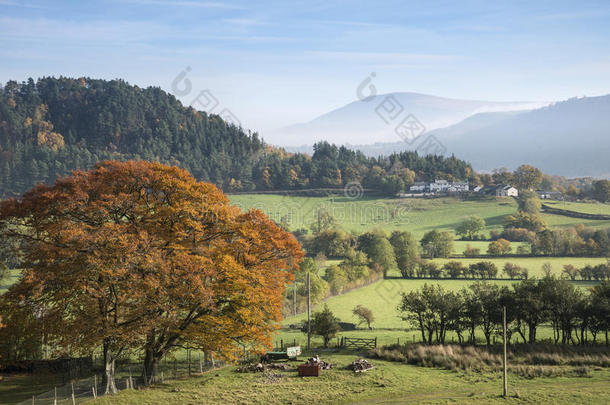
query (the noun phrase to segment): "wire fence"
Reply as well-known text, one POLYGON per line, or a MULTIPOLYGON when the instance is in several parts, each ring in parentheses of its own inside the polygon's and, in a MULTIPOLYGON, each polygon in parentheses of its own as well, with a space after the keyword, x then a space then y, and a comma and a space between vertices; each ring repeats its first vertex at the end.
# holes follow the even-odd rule
MULTIPOLYGON (((20 402, 15 405, 72 405, 81 404, 104 395, 105 387, 102 383, 103 379, 103 373, 96 371, 92 376, 71 381, 61 386, 54 387, 53 389, 20 402)), ((198 375, 215 368, 224 366, 224 362, 214 361, 206 361, 203 355, 193 356, 189 353, 186 360, 165 359, 161 361, 153 378, 153 384, 162 384, 166 382, 198 375)), ((137 389, 144 386, 143 363, 131 363, 118 366, 115 370, 115 384, 117 391, 129 389, 137 389)))

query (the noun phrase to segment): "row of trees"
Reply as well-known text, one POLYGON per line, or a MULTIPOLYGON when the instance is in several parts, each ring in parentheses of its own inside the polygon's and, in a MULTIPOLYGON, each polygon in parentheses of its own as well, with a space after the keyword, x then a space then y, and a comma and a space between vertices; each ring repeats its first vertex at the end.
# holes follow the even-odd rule
POLYGON ((482 282, 476 283, 457 291, 446 290, 440 285, 424 285, 421 289, 403 294, 398 308, 403 318, 420 331, 423 343, 432 344, 445 344, 449 332, 455 333, 460 343, 476 344, 477 332, 482 332, 487 345, 492 344, 493 336, 501 332, 502 322, 502 308, 507 307, 508 338, 509 342, 518 335, 523 342, 536 343, 539 327, 549 324, 553 332, 551 341, 555 343, 570 344, 589 344, 598 342, 598 336, 602 334, 606 345, 610 344, 609 336, 610 326, 610 282, 604 282, 594 287, 587 293, 567 281, 546 277, 538 281, 524 280, 509 288, 482 282))
POLYGON ((573 265, 569 264, 563 266, 563 274, 568 278, 573 281, 579 279, 587 281, 597 281, 610 280, 610 260, 607 264, 591 265, 586 265, 581 268, 578 268, 573 265))
POLYGON ((242 343, 259 352, 270 346, 272 334, 280 322, 285 285, 293 281, 291 269, 301 261, 303 254, 297 241, 258 210, 243 212, 230 204, 225 195, 212 184, 198 182, 185 170, 147 162, 104 162, 89 172, 79 172, 48 187, 40 185, 19 199, 6 200, 0 204, 0 236, 3 240, 18 239, 25 271, 21 279, 0 297, 0 314, 4 324, 0 329, 0 353, 3 361, 35 357, 42 343, 57 355, 90 355, 95 349, 102 352, 105 364, 104 384, 108 393, 114 391, 114 363, 122 355, 135 352, 142 355, 144 361, 143 378, 150 384, 162 356, 185 346, 231 358, 242 343))

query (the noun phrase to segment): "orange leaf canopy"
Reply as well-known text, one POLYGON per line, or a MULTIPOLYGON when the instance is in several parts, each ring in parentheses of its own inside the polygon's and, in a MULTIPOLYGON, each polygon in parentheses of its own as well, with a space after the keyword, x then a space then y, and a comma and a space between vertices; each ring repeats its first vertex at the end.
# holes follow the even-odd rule
POLYGON ((212 184, 197 181, 185 170, 156 163, 134 161, 124 162, 107 161, 86 172, 78 171, 50 186, 39 185, 19 199, 7 200, 0 205, 0 219, 4 235, 20 238, 23 242, 26 271, 24 277, 3 299, 16 305, 30 305, 45 321, 45 328, 65 347, 86 352, 101 342, 111 344, 116 351, 143 346, 157 355, 162 355, 181 345, 189 345, 231 356, 238 342, 261 348, 270 344, 271 336, 281 318, 281 305, 285 284, 293 279, 290 271, 303 257, 297 241, 258 210, 243 212, 230 204, 225 195, 212 184))

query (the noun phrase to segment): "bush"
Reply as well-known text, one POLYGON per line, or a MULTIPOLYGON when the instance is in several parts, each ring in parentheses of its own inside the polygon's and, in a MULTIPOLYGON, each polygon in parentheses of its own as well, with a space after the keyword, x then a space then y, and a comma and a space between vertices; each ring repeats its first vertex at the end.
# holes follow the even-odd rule
POLYGON ((488 254, 494 256, 498 256, 505 255, 511 252, 512 248, 510 243, 508 240, 500 238, 498 240, 490 242, 487 250, 488 254))
POLYGON ((508 278, 513 279, 518 279, 523 278, 524 271, 528 271, 527 270, 519 266, 512 263, 506 262, 503 268, 503 272, 508 278))
POLYGON ((450 261, 450 262, 445 263, 444 268, 450 278, 455 279, 465 276, 466 270, 465 266, 460 262, 456 261, 450 261))
POLYGON ((514 241, 527 242, 532 243, 536 237, 536 233, 524 228, 509 227, 502 232, 499 236, 500 237, 510 241, 514 241))
MULTIPOLYGON (((338 318, 334 316, 331 310, 325 305, 322 311, 314 313, 311 322, 311 333, 323 337, 324 347, 326 348, 332 338, 336 336, 337 333, 341 331, 338 318)), ((302 332, 307 333, 307 322, 305 322, 302 329, 302 332)))
POLYGON ((466 257, 475 257, 480 255, 480 249, 467 245, 465 251, 464 249, 463 255, 466 257))

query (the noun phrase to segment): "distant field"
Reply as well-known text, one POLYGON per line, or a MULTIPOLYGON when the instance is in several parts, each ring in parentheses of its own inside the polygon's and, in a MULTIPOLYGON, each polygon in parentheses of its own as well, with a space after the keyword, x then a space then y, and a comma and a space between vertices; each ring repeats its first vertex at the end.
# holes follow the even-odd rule
MULTIPOLYGON (((352 309, 359 304, 363 305, 372 310, 376 319, 374 326, 378 328, 403 328, 407 325, 400 318, 397 309, 401 292, 407 292, 421 288, 425 284, 439 284, 446 289, 457 290, 468 286, 474 282, 473 280, 445 280, 415 279, 411 280, 401 279, 386 279, 339 296, 331 297, 318 307, 327 304, 336 316, 343 321, 352 323, 355 319, 352 314, 352 309)), ((305 317, 304 313, 299 315, 285 318, 283 322, 284 326, 301 322, 305 317)), ((512 285, 515 281, 502 280, 491 282, 500 285, 512 285)), ((596 284, 591 282, 576 282, 579 287, 586 288, 596 284)), ((555 269, 556 275, 560 269, 555 269)))
POLYGON ((565 202, 559 201, 543 201, 543 203, 550 206, 554 208, 589 214, 604 215, 610 215, 610 204, 598 203, 565 202))
POLYGON ((273 219, 279 221, 282 216, 288 216, 291 229, 307 227, 313 222, 314 215, 319 208, 323 207, 330 211, 344 229, 351 231, 362 232, 377 227, 390 232, 397 230, 409 230, 419 239, 427 231, 434 229, 451 230, 464 218, 473 215, 479 215, 486 220, 488 230, 501 228, 503 217, 515 211, 517 203, 511 198, 477 201, 463 201, 450 198, 428 199, 402 199, 364 198, 353 200, 343 197, 289 197, 273 195, 230 195, 231 202, 243 208, 259 208, 273 219))
POLYGON ((18 281, 18 280, 20 276, 21 270, 16 269, 14 270, 9 270, 9 277, 3 281, 0 285, 0 294, 4 293, 9 287, 11 285, 18 281))
MULTIPOLYGON (((474 201, 465 201, 454 198, 421 199, 371 198, 364 198, 353 200, 341 196, 329 197, 300 197, 251 194, 253 195, 229 195, 230 201, 244 209, 255 207, 261 210, 278 222, 285 215, 292 230, 309 226, 313 221, 315 212, 322 207, 330 211, 344 229, 360 233, 376 227, 391 232, 395 230, 409 230, 418 240, 426 232, 434 229, 451 231, 465 218, 472 215, 478 215, 485 219, 487 226, 486 232, 502 229, 504 217, 516 211, 516 201, 512 198, 491 198, 474 201)), ((569 226, 581 223, 594 227, 610 227, 610 221, 587 220, 543 213, 543 218, 552 226, 569 226)), ((456 252, 461 253, 466 244, 459 241, 456 245, 456 252)), ((582 204, 594 206, 598 204, 582 204)))

